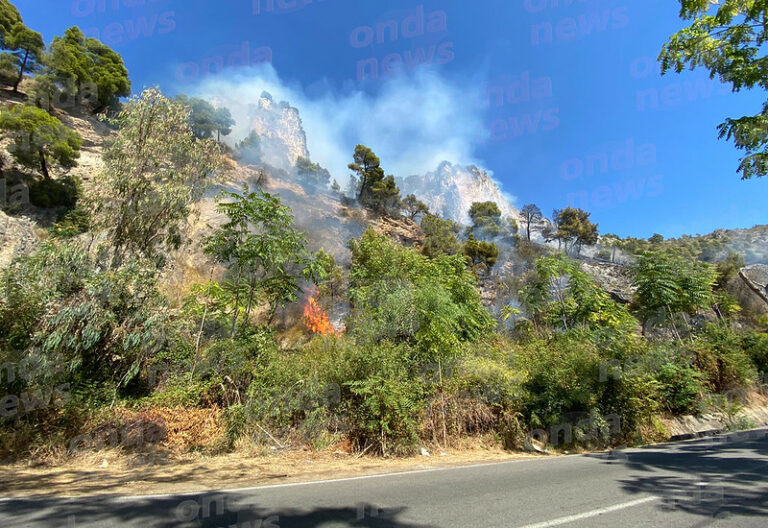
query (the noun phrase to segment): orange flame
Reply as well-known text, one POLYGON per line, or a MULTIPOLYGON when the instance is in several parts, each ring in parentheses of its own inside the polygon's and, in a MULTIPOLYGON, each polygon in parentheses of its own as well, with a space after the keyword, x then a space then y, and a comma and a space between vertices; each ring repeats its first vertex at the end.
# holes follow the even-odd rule
POLYGON ((317 334, 326 335, 337 335, 338 333, 330 322, 328 315, 318 304, 314 296, 309 295, 307 302, 304 306, 304 322, 309 331, 317 334))

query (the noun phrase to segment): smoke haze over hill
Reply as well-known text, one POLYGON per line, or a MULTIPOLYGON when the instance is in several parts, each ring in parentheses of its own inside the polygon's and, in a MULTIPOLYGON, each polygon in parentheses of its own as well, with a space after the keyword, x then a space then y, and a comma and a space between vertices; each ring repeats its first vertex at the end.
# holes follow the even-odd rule
POLYGON ((209 78, 194 87, 180 87, 179 90, 212 99, 231 109, 237 124, 230 137, 232 141, 239 141, 249 133, 248 105, 256 103, 264 91, 271 94, 276 102, 285 101, 299 110, 311 158, 328 168, 341 185, 346 184, 349 164, 355 144, 361 143, 371 147, 379 156, 386 171, 401 177, 433 171, 444 159, 457 163, 483 165, 475 156, 476 148, 483 139, 481 110, 468 102, 475 99, 466 87, 480 87, 483 83, 466 80, 461 86, 429 71, 420 71, 411 77, 400 77, 383 82, 374 95, 357 89, 337 91, 322 82, 308 89, 285 83, 270 65, 231 72, 225 77, 209 78))

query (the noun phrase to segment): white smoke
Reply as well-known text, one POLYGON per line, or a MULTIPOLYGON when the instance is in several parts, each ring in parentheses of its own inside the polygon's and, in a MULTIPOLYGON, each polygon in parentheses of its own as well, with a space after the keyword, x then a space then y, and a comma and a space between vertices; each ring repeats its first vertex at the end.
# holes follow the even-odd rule
POLYGON ((481 165, 474 152, 483 139, 482 110, 475 102, 479 100, 479 89, 485 84, 479 79, 464 79, 461 86, 431 71, 423 69, 414 74, 383 81, 374 95, 355 89, 340 92, 327 85, 319 90, 313 86, 311 95, 303 88, 283 81, 271 65, 261 65, 249 69, 229 70, 219 75, 207 77, 194 87, 184 86, 182 91, 211 100, 229 108, 237 124, 228 140, 237 142, 248 134, 248 105, 255 103, 264 91, 270 92, 276 102, 284 100, 298 108, 302 119, 312 160, 327 168, 343 187, 349 173, 346 165, 351 162, 355 145, 363 144, 373 149, 379 157, 386 172, 399 176, 422 174, 434 169, 441 161, 448 160, 456 163, 481 165))

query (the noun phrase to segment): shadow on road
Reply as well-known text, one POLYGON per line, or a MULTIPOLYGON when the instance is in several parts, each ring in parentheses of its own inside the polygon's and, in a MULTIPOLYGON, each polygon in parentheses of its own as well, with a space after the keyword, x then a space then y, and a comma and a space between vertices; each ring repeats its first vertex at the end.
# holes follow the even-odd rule
POLYGON ((125 501, 111 497, 66 500, 58 499, 14 500, 0 503, 0 518, 5 526, 37 526, 74 528, 87 527, 120 526, 163 528, 167 527, 244 528, 343 527, 400 528, 432 528, 427 525, 411 523, 399 520, 407 508, 382 508, 375 505, 361 503, 353 506, 304 509, 300 505, 290 508, 273 508, 256 504, 253 498, 242 494, 207 493, 199 495, 140 499, 125 501), (10 519, 11 525, 5 524, 10 519))
POLYGON ((636 494, 650 494, 663 497, 658 507, 666 511, 679 511, 711 518, 722 519, 735 515, 750 516, 768 516, 768 430, 760 430, 704 439, 693 442, 670 446, 646 448, 629 452, 616 451, 607 454, 589 455, 610 464, 622 463, 635 474, 618 481, 624 491, 636 494))

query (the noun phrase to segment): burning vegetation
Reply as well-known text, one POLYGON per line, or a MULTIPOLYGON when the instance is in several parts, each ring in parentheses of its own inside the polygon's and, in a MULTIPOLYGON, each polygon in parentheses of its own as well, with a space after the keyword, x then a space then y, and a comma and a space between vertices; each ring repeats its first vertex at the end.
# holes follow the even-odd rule
POLYGON ((330 322, 328 314, 318 303, 314 295, 310 293, 304 306, 304 322, 308 330, 313 333, 323 335, 338 335, 339 333, 330 322))

